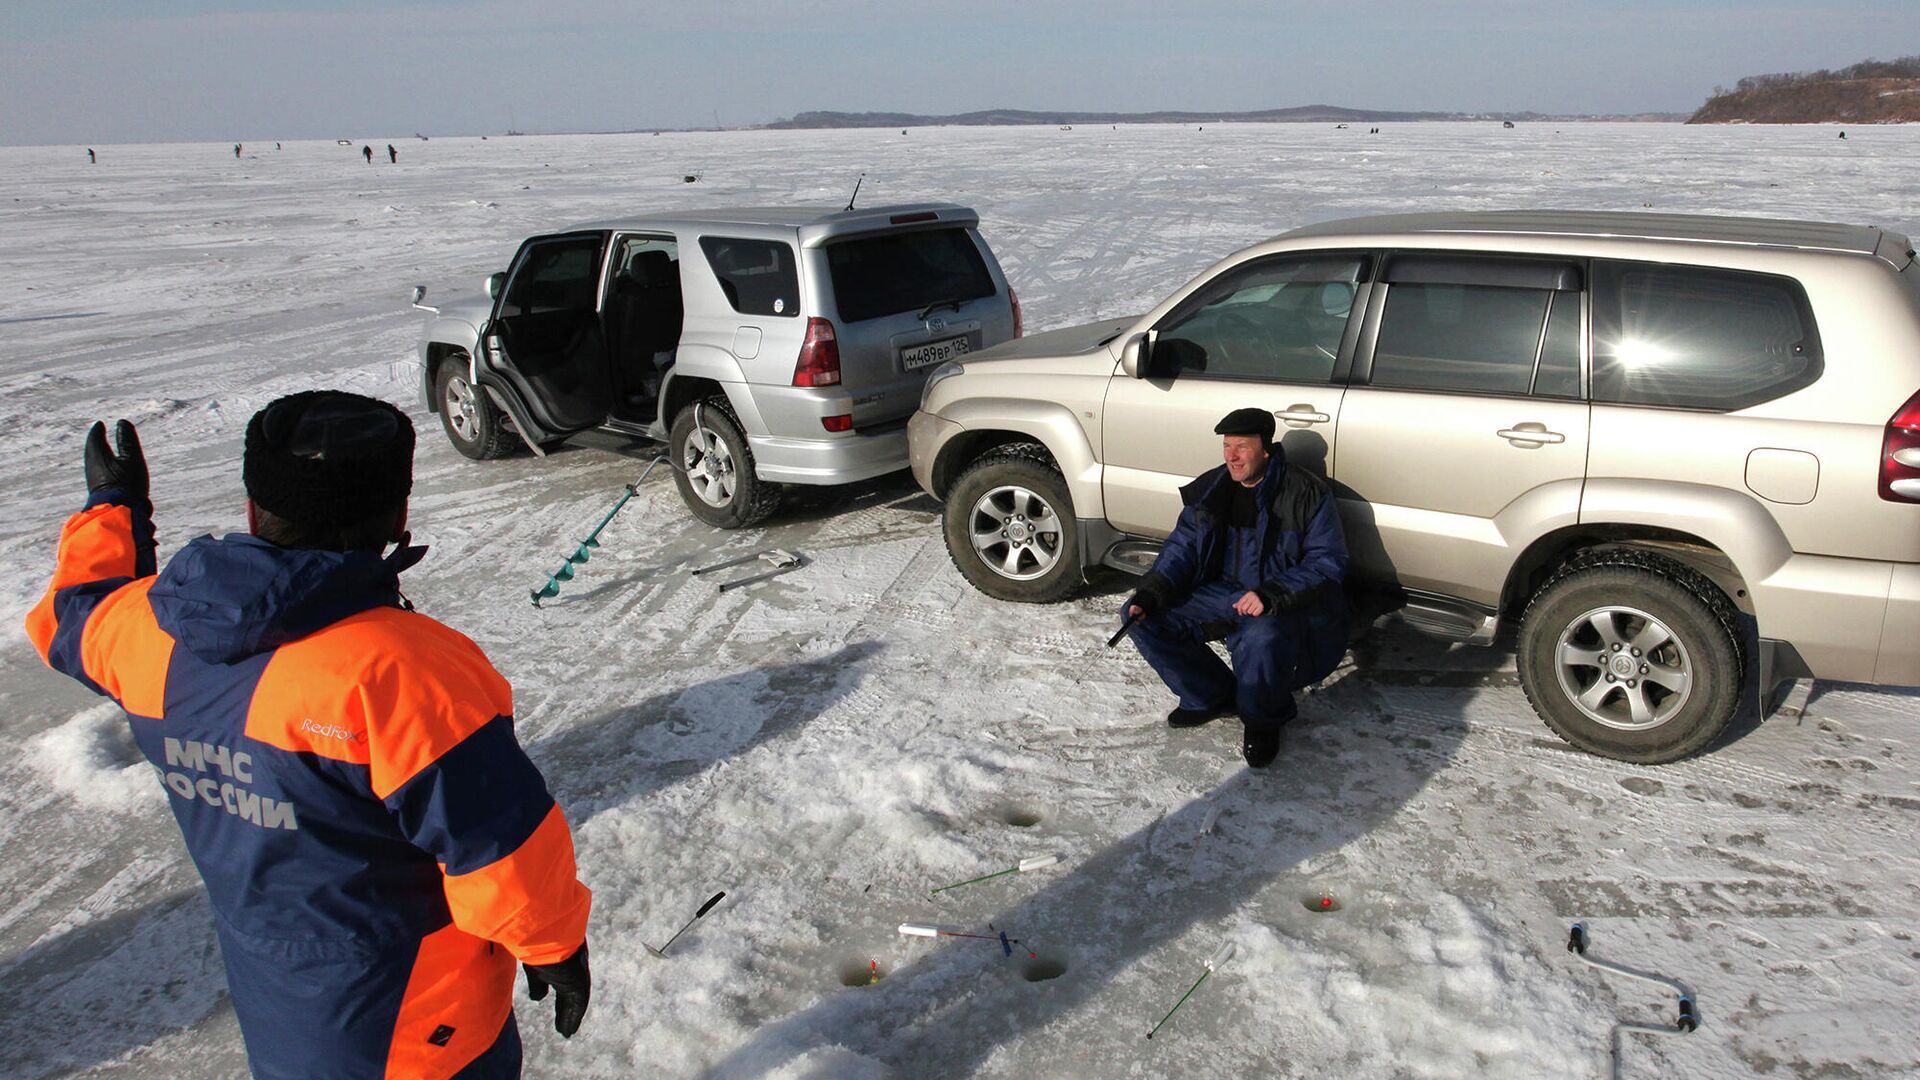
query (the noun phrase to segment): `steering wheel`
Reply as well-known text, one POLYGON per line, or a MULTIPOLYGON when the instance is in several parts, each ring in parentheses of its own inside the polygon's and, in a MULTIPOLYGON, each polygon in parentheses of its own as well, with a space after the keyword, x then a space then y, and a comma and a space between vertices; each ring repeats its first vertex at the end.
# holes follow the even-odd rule
POLYGON ((1218 348, 1221 359, 1241 373, 1251 374, 1256 370, 1265 351, 1266 336, 1255 322, 1247 316, 1236 313, 1227 313, 1220 316, 1216 323, 1218 348))

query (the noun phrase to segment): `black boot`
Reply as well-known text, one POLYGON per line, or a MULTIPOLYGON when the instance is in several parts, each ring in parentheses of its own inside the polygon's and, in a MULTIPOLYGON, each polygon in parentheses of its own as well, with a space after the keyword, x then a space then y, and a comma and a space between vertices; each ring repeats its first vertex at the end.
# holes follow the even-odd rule
POLYGON ((1274 760, 1279 749, 1280 725, 1251 726, 1244 728, 1242 749, 1244 758, 1249 767, 1257 769, 1264 768, 1274 760))
POLYGON ((1176 708, 1167 715, 1167 722, 1170 727, 1177 729, 1196 727, 1225 716, 1232 715, 1233 711, 1231 706, 1224 705, 1201 709, 1192 709, 1176 708))

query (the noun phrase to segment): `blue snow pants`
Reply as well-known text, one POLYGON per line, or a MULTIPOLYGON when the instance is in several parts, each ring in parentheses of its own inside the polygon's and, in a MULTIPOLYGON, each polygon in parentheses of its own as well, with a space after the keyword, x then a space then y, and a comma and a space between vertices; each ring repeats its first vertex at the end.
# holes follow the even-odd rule
MULTIPOLYGON (((1294 690, 1305 620, 1288 611, 1252 618, 1236 614, 1232 606, 1248 589, 1222 580, 1199 587, 1187 600, 1167 611, 1150 614, 1128 633, 1141 654, 1179 700, 1179 708, 1201 710, 1232 706, 1247 727, 1277 726, 1295 717, 1294 690), (1233 661, 1230 669, 1201 637, 1206 623, 1229 619, 1234 627, 1224 640, 1233 661)), ((1120 619, 1127 618, 1123 603, 1120 619)))

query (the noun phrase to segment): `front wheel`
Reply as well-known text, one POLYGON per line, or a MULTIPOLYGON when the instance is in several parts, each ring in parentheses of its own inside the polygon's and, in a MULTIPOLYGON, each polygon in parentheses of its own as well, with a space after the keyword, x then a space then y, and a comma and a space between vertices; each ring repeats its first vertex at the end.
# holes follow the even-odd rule
POLYGON ((713 397, 686 405, 675 417, 669 433, 669 450, 675 470, 675 481, 684 503, 698 519, 722 529, 749 528, 776 510, 780 496, 779 486, 756 477, 750 447, 722 398, 713 397))
POLYGON ((1555 575, 1529 603, 1519 633, 1517 665, 1523 689, 1546 725, 1574 746, 1604 757, 1650 765, 1677 761, 1707 747, 1728 725, 1738 710, 1745 663, 1730 604, 1721 591, 1703 576, 1675 562, 1642 551, 1616 550, 1582 556, 1555 575))
POLYGON ((995 451, 971 466, 957 479, 946 499, 942 526, 950 557, 964 577, 982 592, 999 599, 1022 602, 1053 602, 1066 597, 1081 579, 1077 523, 1065 480, 1037 446, 1018 445, 995 451))
POLYGON ((485 460, 505 457, 514 450, 517 441, 505 423, 505 419, 483 390, 470 381, 463 357, 457 356, 441 364, 435 379, 436 403, 445 434, 458 452, 471 459, 485 460))

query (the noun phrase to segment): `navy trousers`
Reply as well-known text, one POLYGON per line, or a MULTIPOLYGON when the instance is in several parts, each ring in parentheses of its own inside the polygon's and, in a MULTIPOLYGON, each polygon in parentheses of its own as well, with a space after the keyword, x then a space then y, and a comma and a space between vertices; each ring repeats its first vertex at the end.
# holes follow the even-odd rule
POLYGON ((1255 618, 1238 615, 1231 606, 1249 590, 1221 580, 1200 587, 1186 601, 1167 611, 1150 614, 1129 632, 1129 637, 1170 690, 1177 694, 1182 709, 1215 709, 1231 705, 1248 727, 1277 725, 1292 719, 1296 712, 1293 694, 1301 648, 1302 619, 1285 612, 1255 618), (1206 623, 1229 619, 1234 626, 1224 640, 1232 659, 1231 669, 1201 637, 1206 623))

